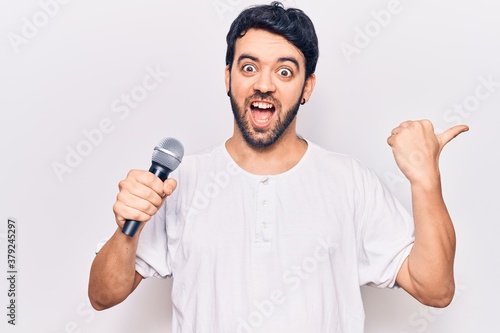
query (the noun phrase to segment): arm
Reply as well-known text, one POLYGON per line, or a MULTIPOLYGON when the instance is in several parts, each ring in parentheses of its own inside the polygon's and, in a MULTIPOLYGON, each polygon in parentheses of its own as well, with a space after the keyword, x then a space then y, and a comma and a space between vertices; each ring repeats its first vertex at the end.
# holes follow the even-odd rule
POLYGON ((439 166, 439 156, 444 146, 460 133, 468 130, 467 126, 455 126, 436 136, 432 125, 427 119, 422 121, 406 121, 392 131, 392 135, 388 139, 388 143, 392 148, 398 166, 410 182, 411 187, 413 216, 415 225, 415 240, 414 245, 409 255, 404 262, 397 276, 397 283, 410 294, 424 304, 436 307, 445 307, 451 302, 455 289, 453 268, 455 252, 455 233, 451 218, 448 212, 442 195, 439 166))
POLYGON ((121 232, 121 228, 118 228, 114 234, 97 254, 92 264, 90 273, 88 293, 91 304, 97 310, 104 310, 120 303, 131 294, 139 284, 142 278, 135 270, 135 257, 139 236, 139 231, 133 238, 126 235, 121 232))
POLYGON ((154 175, 146 171, 133 170, 128 174, 126 179, 120 182, 119 186, 120 190, 113 208, 118 228, 112 236, 95 257, 91 267, 88 291, 90 301, 93 307, 97 310, 107 309, 121 302, 131 294, 142 280, 142 276, 135 271, 135 259, 140 235, 145 223, 142 223, 134 237, 130 237, 120 232, 127 219, 147 222, 158 210, 164 202, 166 197, 172 193, 176 186, 175 180, 169 178, 164 182, 154 175))

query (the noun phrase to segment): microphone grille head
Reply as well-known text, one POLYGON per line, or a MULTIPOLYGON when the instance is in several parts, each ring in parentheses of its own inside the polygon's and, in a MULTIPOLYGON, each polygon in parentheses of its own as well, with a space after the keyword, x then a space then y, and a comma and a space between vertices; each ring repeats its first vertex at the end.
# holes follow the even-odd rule
POLYGON ((184 150, 183 146, 177 139, 173 138, 165 138, 160 141, 153 151, 152 157, 152 161, 157 163, 171 170, 172 171, 178 167, 182 160, 184 154, 184 150))

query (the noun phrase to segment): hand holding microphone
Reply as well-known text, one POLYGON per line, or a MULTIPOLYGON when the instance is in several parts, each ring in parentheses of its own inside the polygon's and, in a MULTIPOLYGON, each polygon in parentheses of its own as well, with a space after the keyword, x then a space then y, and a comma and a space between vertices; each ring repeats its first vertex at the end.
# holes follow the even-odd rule
POLYGON ((152 164, 149 171, 137 170, 130 171, 126 179, 120 182, 119 186, 120 190, 113 208, 119 226, 123 225, 122 232, 128 236, 133 237, 140 226, 141 222, 146 222, 156 213, 163 203, 166 196, 170 195, 175 188, 176 184, 175 180, 167 179, 170 173, 177 168, 181 161, 184 153, 183 145, 177 140, 172 138, 164 138, 154 149, 152 159, 152 164))

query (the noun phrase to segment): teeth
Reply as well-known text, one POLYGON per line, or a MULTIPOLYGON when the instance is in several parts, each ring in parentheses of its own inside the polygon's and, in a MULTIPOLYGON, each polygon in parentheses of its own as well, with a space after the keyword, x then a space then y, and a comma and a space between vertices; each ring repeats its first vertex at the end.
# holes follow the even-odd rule
POLYGON ((255 102, 251 105, 254 107, 262 109, 269 109, 273 108, 273 105, 268 103, 256 102, 255 102))

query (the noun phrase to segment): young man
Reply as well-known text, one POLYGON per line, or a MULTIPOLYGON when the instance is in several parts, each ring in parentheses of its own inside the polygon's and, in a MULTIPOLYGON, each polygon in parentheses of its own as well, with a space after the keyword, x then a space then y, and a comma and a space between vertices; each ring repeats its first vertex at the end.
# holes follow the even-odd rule
POLYGON ((228 44, 225 75, 226 87, 235 118, 234 133, 224 144, 199 155, 187 156, 171 178, 163 182, 147 171, 132 170, 119 185, 120 190, 114 208, 118 229, 97 254, 91 269, 89 295, 93 306, 100 310, 121 303, 145 277, 173 277, 173 332, 363 332, 364 317, 360 286, 368 284, 380 287, 401 287, 421 302, 430 306, 443 307, 449 304, 454 294, 453 266, 455 249, 454 229, 441 194, 438 159, 443 146, 468 127, 458 125, 436 136, 430 121, 408 121, 395 128, 388 139, 398 165, 412 185, 413 218, 409 216, 372 171, 351 157, 326 151, 296 134, 296 115, 300 106, 308 101, 314 89, 318 46, 313 24, 301 10, 285 9, 278 3, 246 9, 233 23, 227 37, 228 44), (125 236, 120 230, 127 219, 144 221, 135 237, 125 236))

